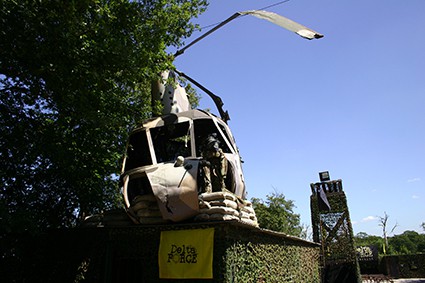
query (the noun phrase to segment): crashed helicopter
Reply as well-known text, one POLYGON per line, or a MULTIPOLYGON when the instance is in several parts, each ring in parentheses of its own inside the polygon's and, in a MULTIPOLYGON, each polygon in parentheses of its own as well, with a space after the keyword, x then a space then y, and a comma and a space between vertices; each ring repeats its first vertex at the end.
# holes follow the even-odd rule
MULTIPOLYGON (((254 226, 259 226, 250 202, 246 200, 246 190, 240 154, 231 131, 226 122, 230 119, 227 112, 222 109, 223 103, 220 98, 185 74, 176 70, 162 72, 160 80, 152 86, 152 100, 161 102, 163 109, 162 115, 145 121, 131 132, 128 141, 120 178, 122 182, 122 192, 127 213, 134 223, 151 224, 182 221, 190 219, 201 221, 212 220, 239 220, 254 226), (209 95, 215 103, 220 114, 219 117, 207 111, 196 109, 191 109, 185 89, 178 84, 177 75, 184 77, 209 95)), ((320 38, 324 36, 273 12, 257 11, 237 12, 229 18, 176 53, 175 56, 182 54, 187 48, 239 16, 250 15, 265 19, 292 31, 307 39, 320 38)))

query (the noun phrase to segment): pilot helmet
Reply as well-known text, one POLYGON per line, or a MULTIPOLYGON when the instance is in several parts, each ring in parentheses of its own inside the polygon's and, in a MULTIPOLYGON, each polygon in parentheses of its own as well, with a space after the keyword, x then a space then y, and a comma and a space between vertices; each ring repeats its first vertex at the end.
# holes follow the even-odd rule
POLYGON ((203 145, 205 150, 211 150, 218 151, 219 149, 220 142, 217 137, 217 134, 215 133, 211 133, 213 134, 208 135, 206 139, 204 140, 203 145))

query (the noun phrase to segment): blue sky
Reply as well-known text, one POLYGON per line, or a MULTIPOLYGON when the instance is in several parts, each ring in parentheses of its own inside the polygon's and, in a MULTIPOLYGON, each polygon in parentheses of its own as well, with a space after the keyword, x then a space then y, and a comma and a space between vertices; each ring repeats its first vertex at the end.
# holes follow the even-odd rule
MULTIPOLYGON (((363 232, 376 235, 382 234, 377 217, 388 213, 390 228, 397 223, 396 235, 408 230, 424 231, 419 226, 425 219, 425 0, 378 0, 370 1, 292 0, 266 10, 285 16, 325 35, 322 39, 309 41, 266 21, 250 16, 238 18, 190 48, 174 62, 177 68, 191 76, 222 98, 231 118, 229 122, 244 161, 244 172, 249 198, 254 197, 265 199, 267 194, 276 191, 293 200, 304 224, 311 225, 309 204, 310 184, 318 181, 318 172, 329 171, 332 179, 342 179, 349 206, 354 233, 363 232)), ((222 21, 237 11, 255 10, 279 1, 217 0, 211 2, 207 11, 194 21, 202 27, 222 21)), ((203 93, 200 108, 210 108, 212 112, 218 113, 207 95, 203 93)), ((194 33, 193 38, 202 34, 194 33)))

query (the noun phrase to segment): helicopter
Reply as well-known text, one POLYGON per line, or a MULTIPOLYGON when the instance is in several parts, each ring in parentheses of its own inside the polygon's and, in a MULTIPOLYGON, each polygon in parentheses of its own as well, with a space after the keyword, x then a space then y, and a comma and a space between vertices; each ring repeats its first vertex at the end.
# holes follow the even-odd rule
MULTIPOLYGON (((242 160, 234 138, 227 122, 230 118, 228 112, 223 110, 223 103, 221 99, 195 80, 178 70, 162 72, 160 80, 152 85, 152 100, 162 103, 162 114, 147 120, 130 132, 120 178, 122 182, 122 192, 127 213, 136 224, 152 224, 184 221, 189 219, 208 220, 243 220, 257 227, 255 213, 246 197, 246 187, 242 167, 242 160), (197 109, 191 109, 185 89, 178 82, 178 76, 185 78, 208 94, 214 102, 220 114, 216 116, 208 111, 197 109)), ((174 54, 175 58, 183 53, 186 49, 229 22, 241 16, 250 15, 265 19, 296 33, 306 39, 322 38, 323 35, 279 15, 275 13, 259 10, 236 13, 174 54)))

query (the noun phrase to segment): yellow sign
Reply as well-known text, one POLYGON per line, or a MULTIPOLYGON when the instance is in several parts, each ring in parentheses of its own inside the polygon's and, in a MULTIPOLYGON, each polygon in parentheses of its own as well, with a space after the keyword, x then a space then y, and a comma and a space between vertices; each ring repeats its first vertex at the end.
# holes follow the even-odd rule
POLYGON ((214 228, 206 229, 161 231, 160 243, 158 255, 159 269, 159 278, 168 279, 213 279, 212 268, 213 254, 214 232, 214 228))

